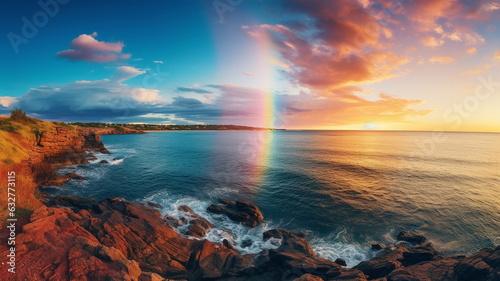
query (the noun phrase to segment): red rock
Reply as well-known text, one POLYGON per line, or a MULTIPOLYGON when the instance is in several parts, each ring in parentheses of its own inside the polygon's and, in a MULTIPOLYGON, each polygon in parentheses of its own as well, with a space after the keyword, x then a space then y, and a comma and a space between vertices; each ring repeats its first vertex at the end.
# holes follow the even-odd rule
POLYGON ((240 201, 235 202, 228 200, 220 200, 220 204, 213 204, 207 208, 207 211, 217 214, 224 214, 229 218, 246 226, 254 227, 262 223, 264 217, 262 213, 259 208, 255 205, 251 203, 240 201))
POLYGON ((186 232, 187 235, 195 237, 200 238, 204 237, 208 231, 209 230, 213 228, 213 224, 204 218, 196 214, 189 206, 183 205, 178 207, 178 210, 183 212, 188 216, 191 218, 188 223, 189 223, 189 226, 186 232))
POLYGON ((404 231, 399 232, 397 236, 398 241, 399 240, 417 244, 421 244, 425 242, 427 239, 422 235, 416 232, 407 230, 402 230, 404 231))

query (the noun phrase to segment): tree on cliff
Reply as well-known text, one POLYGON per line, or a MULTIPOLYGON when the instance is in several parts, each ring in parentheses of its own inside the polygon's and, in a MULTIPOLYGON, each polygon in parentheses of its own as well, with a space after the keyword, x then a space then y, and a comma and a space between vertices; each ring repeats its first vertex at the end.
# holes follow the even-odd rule
POLYGON ((28 117, 26 116, 26 112, 20 109, 15 109, 11 111, 11 113, 10 118, 15 121, 24 121, 28 120, 28 117))

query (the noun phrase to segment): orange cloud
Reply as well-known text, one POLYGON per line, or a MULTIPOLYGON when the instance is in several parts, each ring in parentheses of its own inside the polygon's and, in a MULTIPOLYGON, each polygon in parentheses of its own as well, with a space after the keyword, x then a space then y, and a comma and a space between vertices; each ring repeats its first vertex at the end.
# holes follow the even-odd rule
POLYGON ((497 50, 494 54, 494 60, 496 61, 500 61, 500 49, 498 52, 497 50))
POLYGON ((286 116, 291 119, 294 127, 320 127, 371 122, 402 122, 408 117, 428 114, 430 110, 418 110, 411 108, 422 103, 422 100, 408 100, 381 93, 376 99, 371 94, 369 100, 363 96, 367 92, 359 85, 386 80, 404 74, 408 71, 401 68, 411 60, 393 52, 387 51, 387 39, 392 37, 392 30, 378 22, 376 17, 372 16, 363 6, 368 3, 345 0, 324 2, 319 0, 308 1, 302 0, 290 1, 291 11, 312 19, 308 25, 299 25, 291 23, 272 25, 268 24, 251 27, 243 27, 250 35, 261 39, 266 38, 270 39, 279 55, 279 61, 284 63, 287 67, 284 71, 285 75, 291 82, 307 89, 299 95, 280 95, 277 99, 282 106, 286 116))
POLYGON ((466 50, 467 55, 468 54, 475 54, 477 52, 477 48, 476 47, 472 47, 466 50))
POLYGON ((432 36, 428 36, 421 39, 421 43, 425 46, 430 47, 435 47, 440 46, 444 44, 444 40, 438 39, 432 36))
POLYGON ((319 92, 326 92, 330 96, 331 90, 356 84, 375 82, 385 80, 402 74, 400 67, 410 61, 406 58, 390 52, 374 51, 363 53, 362 52, 345 54, 337 50, 338 45, 334 43, 328 44, 317 45, 309 38, 303 38, 290 29, 282 25, 261 25, 249 30, 251 36, 256 36, 260 32, 270 32, 275 46, 281 55, 281 60, 288 66, 287 71, 289 77, 294 82, 319 92))
POLYGON ((316 0, 294 0, 288 4, 292 12, 305 13, 315 19, 313 28, 319 31, 318 37, 327 45, 335 47, 335 50, 341 54, 346 54, 350 52, 358 52, 369 46, 379 48, 381 44, 380 40, 381 36, 392 37, 391 31, 380 24, 376 17, 370 14, 359 2, 347 0, 328 1, 316 0))
POLYGON ((447 56, 434 56, 429 59, 429 62, 436 63, 445 64, 450 63, 455 61, 455 58, 447 56))
POLYGON ((375 124, 387 123, 406 122, 407 117, 422 116, 428 114, 432 110, 415 110, 410 107, 422 104, 422 100, 408 100, 399 98, 385 94, 380 94, 378 99, 371 101, 361 99, 356 103, 342 101, 330 98, 320 98, 316 96, 307 94, 303 94, 296 96, 285 96, 284 120, 287 120, 288 128, 302 128, 309 127, 324 128, 354 124, 377 123, 375 124))
MULTIPOLYGON (((337 96, 326 97, 311 93, 302 92, 297 95, 274 94, 274 98, 277 109, 273 114, 276 127, 291 128, 325 128, 352 124, 404 122, 409 117, 425 115, 432 111, 426 110, 416 110, 411 107, 421 104, 422 100, 411 100, 403 99, 383 93, 379 94, 375 99, 370 101, 360 98, 355 100, 341 99, 337 96)), ((224 105, 223 118, 234 122, 238 120, 248 119, 257 120, 262 119, 262 115, 267 113, 264 102, 268 94, 265 90, 228 84, 211 86, 221 92, 219 102, 224 105)), ((362 89, 354 87, 347 89, 338 89, 347 93, 362 89)))
POLYGON ((430 31, 438 27, 437 20, 442 17, 447 17, 457 12, 456 0, 442 0, 438 1, 432 0, 416 0, 406 7, 405 11, 408 11, 409 16, 411 20, 417 24, 416 27, 421 31, 430 31))

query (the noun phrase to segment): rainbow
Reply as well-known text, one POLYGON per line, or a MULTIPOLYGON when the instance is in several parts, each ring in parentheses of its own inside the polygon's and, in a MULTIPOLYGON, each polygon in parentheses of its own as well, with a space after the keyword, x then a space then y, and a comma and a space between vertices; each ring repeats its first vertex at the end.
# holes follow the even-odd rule
MULTIPOLYGON (((265 128, 275 128, 275 97, 273 87, 276 66, 273 60, 273 50, 272 41, 270 37, 267 33, 263 32, 255 36, 256 47, 252 52, 252 69, 257 69, 260 71, 253 76, 248 78, 257 81, 251 86, 244 89, 249 96, 246 106, 235 106, 241 96, 234 96, 230 94, 224 97, 222 101, 223 107, 220 118, 220 124, 233 124, 239 121, 234 119, 235 111, 244 113, 246 117, 251 116, 252 121, 251 126, 265 128)), ((239 158, 244 164, 245 169, 240 169, 245 175, 245 185, 252 193, 256 194, 264 184, 267 170, 271 158, 274 136, 274 131, 263 130, 252 132, 239 146, 239 158)), ((221 76, 221 81, 225 78, 221 76)), ((221 140, 218 145, 225 140, 221 140)))

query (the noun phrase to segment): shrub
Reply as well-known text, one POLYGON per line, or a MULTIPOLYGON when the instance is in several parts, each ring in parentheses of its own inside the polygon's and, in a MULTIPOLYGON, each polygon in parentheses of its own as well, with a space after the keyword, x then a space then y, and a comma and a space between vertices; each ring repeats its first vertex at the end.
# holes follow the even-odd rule
POLYGON ((19 121, 27 121, 28 119, 27 115, 26 117, 26 112, 20 109, 14 109, 16 110, 12 110, 11 113, 10 117, 12 120, 19 121))

